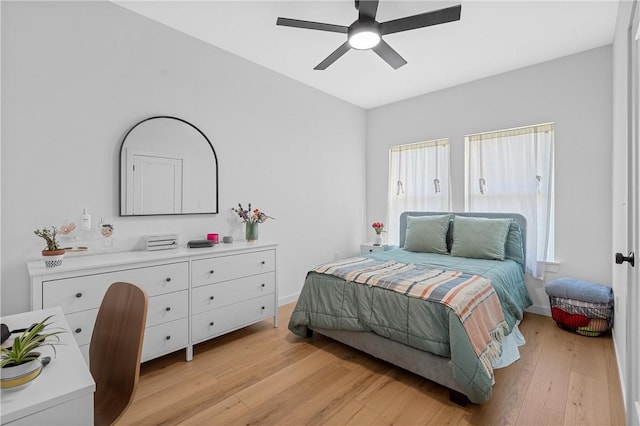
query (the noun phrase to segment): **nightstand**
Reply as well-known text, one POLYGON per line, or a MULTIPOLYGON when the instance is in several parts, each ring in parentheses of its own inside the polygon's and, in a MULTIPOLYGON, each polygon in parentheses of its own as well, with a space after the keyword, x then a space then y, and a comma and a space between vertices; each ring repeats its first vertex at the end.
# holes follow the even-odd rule
POLYGON ((392 246, 387 244, 384 244, 380 246, 373 245, 375 244, 371 242, 367 242, 369 243, 365 243, 361 244, 361 254, 365 254, 381 252, 385 251, 390 250, 392 246))

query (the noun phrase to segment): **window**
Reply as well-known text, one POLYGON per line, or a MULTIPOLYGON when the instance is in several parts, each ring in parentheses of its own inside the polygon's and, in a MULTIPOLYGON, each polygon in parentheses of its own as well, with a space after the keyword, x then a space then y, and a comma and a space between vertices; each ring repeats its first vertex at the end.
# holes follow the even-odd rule
POLYGON ((399 244, 399 216, 404 211, 450 211, 449 160, 449 139, 440 139, 431 141, 395 146, 389 149, 388 217, 386 226, 389 244, 399 244))
POLYGON ((465 136, 465 211, 514 212, 523 214, 527 220, 527 272, 537 278, 543 278, 546 260, 553 259, 554 200, 554 123, 538 125, 465 136))

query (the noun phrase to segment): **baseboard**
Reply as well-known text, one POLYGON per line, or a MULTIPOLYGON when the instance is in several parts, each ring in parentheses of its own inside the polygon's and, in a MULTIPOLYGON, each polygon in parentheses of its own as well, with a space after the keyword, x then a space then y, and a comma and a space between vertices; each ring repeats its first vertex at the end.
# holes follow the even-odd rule
POLYGON ((616 356, 616 364, 617 362, 619 381, 620 381, 623 404, 625 408, 625 415, 628 420, 629 418, 629 407, 627 407, 626 386, 626 378, 622 371, 627 369, 622 367, 619 352, 616 339, 614 337, 613 340, 614 351, 616 356))
POLYGON ((528 312, 540 315, 547 316, 551 317, 551 310, 549 306, 533 305, 525 309, 525 311, 528 312))
POLYGON ((299 297, 300 293, 301 292, 297 292, 297 293, 279 298, 278 302, 279 306, 281 306, 297 301, 299 297))

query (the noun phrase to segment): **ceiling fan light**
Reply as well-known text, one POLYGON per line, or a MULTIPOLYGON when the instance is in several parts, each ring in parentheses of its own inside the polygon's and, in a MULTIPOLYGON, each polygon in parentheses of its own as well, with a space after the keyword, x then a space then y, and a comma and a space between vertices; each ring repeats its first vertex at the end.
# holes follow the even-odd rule
POLYGON ((372 30, 364 30, 357 32, 353 32, 349 37, 349 43, 352 48, 361 50, 370 49, 374 47, 379 43, 381 39, 380 34, 372 30))

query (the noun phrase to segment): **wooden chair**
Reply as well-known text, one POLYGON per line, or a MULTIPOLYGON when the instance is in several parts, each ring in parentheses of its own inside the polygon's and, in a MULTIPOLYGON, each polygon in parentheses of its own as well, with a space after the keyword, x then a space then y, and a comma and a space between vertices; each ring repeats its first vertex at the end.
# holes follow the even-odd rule
POLYGON ((120 418, 132 401, 138 383, 142 346, 146 321, 148 298, 144 290, 132 284, 117 281, 109 287, 101 303, 94 327, 89 350, 90 370, 96 383, 96 390, 94 396, 94 425, 110 425, 120 418))

